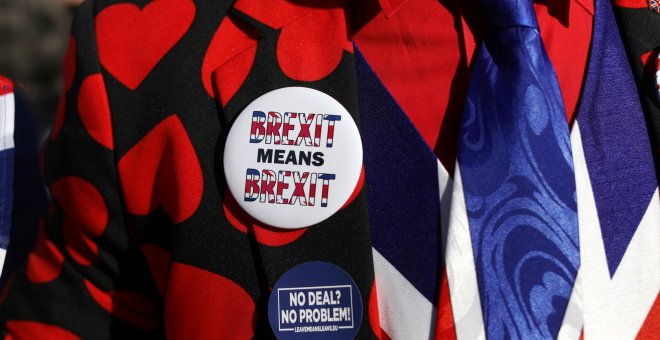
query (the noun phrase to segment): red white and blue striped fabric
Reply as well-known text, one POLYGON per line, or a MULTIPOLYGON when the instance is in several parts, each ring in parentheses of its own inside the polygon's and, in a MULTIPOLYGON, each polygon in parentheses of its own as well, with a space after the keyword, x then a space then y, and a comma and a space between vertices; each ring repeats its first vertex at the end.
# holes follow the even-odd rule
POLYGON ((384 87, 356 46, 355 56, 358 97, 364 154, 365 183, 369 200, 369 215, 372 228, 372 237, 378 307, 369 309, 380 314, 379 322, 384 334, 393 339, 426 339, 433 334, 440 286, 441 250, 440 220, 441 216, 438 172, 439 162, 403 111, 384 87))
POLYGON ((579 275, 581 287, 573 292, 575 306, 574 317, 565 317, 565 324, 578 324, 581 315, 585 337, 594 339, 609 338, 623 339, 642 338, 660 331, 660 325, 657 321, 660 312, 657 303, 660 286, 660 204, 658 197, 658 183, 642 109, 634 80, 609 1, 597 0, 591 51, 602 51, 591 55, 586 75, 581 104, 572 133, 572 144, 575 162, 580 232, 581 264, 579 275))
POLYGON ((656 0, 649 0, 649 8, 653 11, 657 13, 660 13, 660 1, 656 0))
MULTIPOLYGON (((601 51, 591 55, 579 112, 571 130, 571 148, 573 153, 579 226, 580 265, 566 310, 552 311, 563 315, 557 339, 645 338, 660 333, 660 203, 651 151, 635 86, 609 3, 605 0, 597 0, 592 51, 601 51)), ((382 338, 403 339, 485 339, 486 335, 483 310, 489 308, 480 299, 476 268, 459 163, 451 175, 430 150, 404 112, 377 77, 357 47, 355 53, 360 117, 364 144, 366 184, 370 206, 379 318, 370 322, 382 328, 382 338)))
POLYGON ((1 274, 9 241, 9 234, 11 223, 11 219, 13 192, 14 149, 14 119, 15 107, 12 81, 0 76, 0 272, 1 274))

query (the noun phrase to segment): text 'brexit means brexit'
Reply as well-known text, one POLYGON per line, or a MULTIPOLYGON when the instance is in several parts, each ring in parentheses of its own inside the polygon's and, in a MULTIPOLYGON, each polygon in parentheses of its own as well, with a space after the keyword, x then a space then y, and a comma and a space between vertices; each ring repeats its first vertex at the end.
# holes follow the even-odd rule
MULTIPOLYGON (((291 150, 264 148, 257 149, 256 162, 261 163, 286 165, 291 166, 313 166, 320 167, 325 164, 324 153, 318 150, 333 148, 336 124, 341 121, 341 115, 288 112, 281 113, 272 111, 266 113, 262 111, 253 111, 251 120, 249 142, 253 144, 276 145, 284 145, 296 148, 291 150)), ((331 181, 336 180, 336 174, 331 173, 308 171, 280 170, 247 168, 246 173, 246 179, 244 197, 245 202, 254 202, 291 205, 296 204, 303 206, 315 206, 317 202, 316 198, 320 195, 320 207, 327 207, 331 181)))

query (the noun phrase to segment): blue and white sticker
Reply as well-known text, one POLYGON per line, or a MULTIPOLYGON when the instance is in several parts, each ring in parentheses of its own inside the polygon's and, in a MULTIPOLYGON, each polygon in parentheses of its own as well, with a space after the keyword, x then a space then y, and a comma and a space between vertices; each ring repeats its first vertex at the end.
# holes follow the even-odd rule
POLYGON ((269 299, 268 313, 270 325, 278 339, 354 339, 361 325, 363 308, 360 292, 352 278, 342 269, 332 264, 324 262, 306 262, 293 267, 283 275, 274 286, 269 299))

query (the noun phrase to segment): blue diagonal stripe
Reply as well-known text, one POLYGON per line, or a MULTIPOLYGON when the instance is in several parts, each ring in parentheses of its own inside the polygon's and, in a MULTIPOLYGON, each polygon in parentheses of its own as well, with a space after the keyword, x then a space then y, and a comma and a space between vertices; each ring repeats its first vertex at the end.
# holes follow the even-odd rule
POLYGON ((373 247, 380 253, 417 289, 431 302, 436 306, 440 280, 440 210, 437 159, 403 111, 377 77, 357 47, 355 47, 355 62, 361 131, 364 151, 365 175, 367 194, 369 201, 369 217, 371 222, 373 247))

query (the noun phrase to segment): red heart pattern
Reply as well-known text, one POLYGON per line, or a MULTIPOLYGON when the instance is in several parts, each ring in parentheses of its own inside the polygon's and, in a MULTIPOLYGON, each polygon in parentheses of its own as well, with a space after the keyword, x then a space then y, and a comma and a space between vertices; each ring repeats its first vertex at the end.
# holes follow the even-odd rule
POLYGON ((111 122, 111 116, 104 80, 100 72, 87 77, 82 83, 78 99, 78 111, 83 124, 90 135, 93 139, 102 145, 111 150, 113 149, 113 138, 111 122))
POLYGON ((164 297, 167 289, 167 283, 171 261, 171 253, 160 246, 153 244, 142 244, 140 247, 144 255, 158 290, 161 296, 164 297))
POLYGON ((224 193, 223 204, 223 210, 227 219, 233 227, 243 233, 253 235, 258 242, 265 245, 275 247, 289 244, 297 240, 306 232, 307 228, 298 229, 294 230, 280 229, 264 225, 247 214, 238 204, 228 190, 224 193))
POLYGON ((216 98, 216 94, 214 90, 212 76, 214 73, 215 79, 215 84, 220 95, 223 106, 228 102, 245 80, 253 64, 256 53, 258 35, 247 28, 238 26, 235 19, 231 17, 226 17, 221 23, 212 40, 207 50, 202 67, 202 79, 205 90, 209 96, 216 98))
POLYGON ((328 6, 334 4, 335 0, 330 1, 326 0, 299 0, 295 1, 285 0, 239 0, 234 4, 234 8, 246 14, 260 22, 274 29, 278 29, 290 22, 305 14, 309 9, 323 5, 328 6))
POLYGON ((124 195, 126 208, 132 215, 147 215, 161 205, 166 214, 171 218, 174 223, 181 223, 190 217, 195 211, 201 201, 203 186, 202 172, 195 151, 183 126, 177 115, 171 115, 155 127, 120 159, 118 165, 120 180, 124 195))
POLYGON ((225 277, 202 269, 175 262, 171 268, 165 308, 165 319, 167 338, 176 339, 248 339, 252 338, 255 326, 255 303, 245 290, 236 283, 225 277))
POLYGON ((327 76, 335 70, 341 61, 344 50, 353 52, 352 42, 346 29, 347 26, 343 0, 327 0, 323 1, 315 0, 288 1, 284 0, 238 0, 234 7, 242 12, 272 28, 281 30, 277 45, 277 61, 282 71, 291 79, 302 81, 317 81, 327 76))
POLYGON ((277 60, 282 71, 290 78, 302 81, 317 81, 327 76, 336 69, 342 58, 344 50, 352 52, 352 45, 346 30, 346 17, 343 8, 339 7, 331 10, 325 9, 311 9, 307 14, 283 27, 277 45, 277 60))
POLYGON ((26 273, 29 280, 34 283, 44 283, 49 282, 58 277, 61 271, 64 259, 62 254, 52 241, 49 240, 44 229, 43 222, 42 220, 39 227, 39 232, 35 247, 35 249, 30 253, 26 270, 26 273))
POLYGON ((72 333, 59 327, 38 322, 32 321, 13 320, 7 321, 6 326, 7 334, 5 338, 6 340, 33 339, 47 339, 70 340, 78 340, 80 338, 72 333))
POLYGON ((153 329, 158 325, 160 318, 160 313, 159 308, 154 301, 141 294, 124 290, 115 290, 107 292, 100 289, 87 280, 84 280, 85 287, 91 296, 98 305, 109 313, 124 321, 141 329, 147 331, 153 329))
POLYGON ((97 15, 95 24, 99 58, 101 63, 113 77, 130 89, 135 90, 142 82, 156 65, 185 34, 193 21, 196 9, 194 3, 190 0, 153 0, 141 10, 137 5, 126 3, 115 4, 104 9, 97 15))
POLYGON ((104 199, 95 187, 87 181, 79 177, 71 176, 59 179, 50 186, 51 196, 60 205, 64 212, 63 233, 67 251, 73 260, 82 265, 88 266, 98 261, 98 246, 95 241, 103 234, 108 222, 108 211, 104 199))

